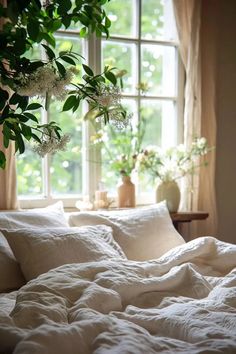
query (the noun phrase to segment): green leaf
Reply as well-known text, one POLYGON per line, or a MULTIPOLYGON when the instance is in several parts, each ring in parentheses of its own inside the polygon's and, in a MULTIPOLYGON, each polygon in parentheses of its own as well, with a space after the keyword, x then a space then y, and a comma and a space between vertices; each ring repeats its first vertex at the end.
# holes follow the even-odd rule
POLYGON ((85 26, 86 27, 88 27, 90 23, 90 21, 88 17, 87 18, 86 14, 81 12, 78 17, 78 21, 82 23, 81 24, 85 26))
POLYGON ((83 0, 75 0, 76 5, 79 11, 81 9, 83 2, 83 0))
POLYGON ((77 99, 76 100, 76 96, 72 95, 68 97, 63 106, 62 112, 63 111, 67 111, 71 109, 76 103, 77 99))
POLYGON ((60 132, 56 129, 54 131, 58 138, 59 140, 61 137, 61 136, 60 132))
POLYGON ((19 109, 20 107, 23 112, 25 110, 27 106, 29 101, 29 97, 25 96, 21 96, 21 98, 19 104, 18 103, 19 109))
POLYGON ((16 93, 14 93, 11 97, 9 101, 10 106, 11 105, 15 105, 21 102, 21 96, 16 93))
POLYGON ((10 139, 11 137, 11 131, 7 125, 5 123, 3 126, 3 131, 2 129, 3 135, 3 139, 4 147, 7 148, 8 148, 10 139))
POLYGON ((100 38, 102 37, 102 33, 97 27, 96 30, 96 35, 99 39, 100 38))
POLYGON ((66 13, 71 9, 72 5, 71 1, 69 0, 57 0, 58 4, 59 4, 58 8, 58 12, 61 16, 62 15, 66 13))
POLYGON ((100 5, 104 5, 107 1, 108 0, 100 0, 100 5))
POLYGON ((37 117, 33 115, 33 114, 28 112, 24 112, 24 116, 25 116, 29 119, 35 121, 37 124, 38 122, 38 121, 37 117))
POLYGON ((75 104, 73 108, 73 112, 75 112, 78 108, 80 104, 80 99, 78 95, 77 100, 77 102, 75 104))
POLYGON ((40 36, 41 34, 41 39, 45 39, 54 49, 56 45, 56 43, 55 39, 52 34, 46 33, 42 33, 41 31, 40 36))
POLYGON ((22 133, 27 140, 30 140, 31 138, 32 133, 31 128, 32 127, 30 127, 25 124, 21 124, 22 133))
POLYGON ((54 19, 53 21, 52 28, 53 32, 56 32, 59 28, 60 30, 61 25, 62 27, 62 22, 58 19, 54 19))
POLYGON ((60 57, 61 59, 70 64, 75 66, 76 64, 76 63, 71 57, 67 55, 64 55, 60 57))
POLYGON ((34 110, 38 109, 42 107, 42 105, 38 103, 32 103, 28 105, 26 109, 29 110, 34 110))
POLYGON ((4 152, 0 150, 0 168, 5 169, 6 163, 6 158, 4 153, 2 153, 4 152))
POLYGON ((46 51, 46 53, 49 59, 51 60, 55 58, 55 55, 52 49, 48 46, 44 44, 42 44, 42 45, 46 51))
POLYGON ((16 140, 17 146, 19 150, 20 154, 24 153, 25 149, 25 145, 21 135, 20 133, 16 132, 16 140))
POLYGON ((39 143, 41 143, 41 141, 39 137, 35 134, 33 133, 31 133, 31 138, 39 143))
POLYGON ((66 72, 66 71, 65 67, 60 63, 61 62, 55 61, 56 65, 61 76, 64 76, 66 72))
POLYGON ((66 28, 68 28, 70 26, 71 22, 71 18, 68 16, 64 16, 61 21, 62 23, 65 27, 66 28))
POLYGON ((8 148, 10 140, 8 136, 4 135, 3 138, 3 144, 5 148, 8 148))
POLYGON ((107 17, 106 16, 105 23, 105 27, 108 28, 111 26, 111 22, 109 18, 107 17))
POLYGON ((2 111, 5 106, 5 101, 4 100, 0 100, 0 113, 2 111))
POLYGON ((4 109, 1 113, 1 118, 7 118, 9 114, 9 109, 10 109, 9 105, 6 105, 4 109))
POLYGON ((117 79, 115 75, 110 71, 109 71, 104 74, 107 79, 114 85, 118 84, 117 83, 117 79))
POLYGON ((88 66, 84 64, 82 64, 83 68, 87 75, 92 76, 90 77, 94 76, 94 74, 91 68, 88 66))
POLYGON ((85 27, 83 27, 81 28, 79 33, 81 38, 82 38, 86 37, 87 33, 87 28, 85 27))
POLYGON ((39 22, 34 20, 33 21, 31 17, 30 20, 30 22, 28 22, 27 27, 28 35, 29 33, 29 38, 33 40, 35 42, 36 42, 39 34, 39 22))
POLYGON ((87 16, 91 19, 92 19, 93 13, 93 8, 92 8, 90 4, 90 6, 88 5, 84 5, 84 10, 87 14, 87 16))
POLYGON ((2 101, 2 100, 6 102, 8 100, 9 96, 8 92, 7 91, 0 88, 0 101, 2 101))
POLYGON ((40 67, 43 66, 43 62, 38 60, 36 61, 30 62, 28 66, 28 70, 31 72, 33 72, 40 67))

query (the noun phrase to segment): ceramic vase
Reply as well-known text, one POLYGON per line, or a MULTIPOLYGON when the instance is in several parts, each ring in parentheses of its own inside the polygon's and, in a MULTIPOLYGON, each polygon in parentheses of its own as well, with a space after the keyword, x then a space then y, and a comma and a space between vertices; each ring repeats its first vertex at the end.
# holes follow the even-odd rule
POLYGON ((166 200, 167 207, 170 213, 171 212, 177 212, 179 207, 180 201, 180 190, 178 185, 177 182, 173 181, 162 181, 158 186, 156 192, 156 201, 159 202, 165 200, 166 200))
POLYGON ((122 176, 122 178, 121 182, 118 186, 117 190, 118 198, 118 208, 130 208, 135 207, 135 186, 132 182, 130 176, 122 176))

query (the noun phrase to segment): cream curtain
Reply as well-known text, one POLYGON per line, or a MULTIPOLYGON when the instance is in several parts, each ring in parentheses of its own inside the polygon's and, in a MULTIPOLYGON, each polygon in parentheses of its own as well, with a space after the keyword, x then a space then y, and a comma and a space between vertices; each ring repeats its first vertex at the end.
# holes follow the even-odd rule
MULTIPOLYGON (((195 136, 202 136, 206 137, 210 146, 215 146, 216 142, 215 92, 216 86, 216 67, 215 63, 217 55, 215 55, 216 45, 216 41, 215 34, 204 18, 203 13, 205 10, 205 2, 201 0, 173 0, 173 4, 180 44, 180 53, 185 70, 186 77, 185 90, 184 125, 184 141, 186 146, 189 146, 195 136)), ((208 211, 210 215, 208 219, 203 223, 199 222, 192 223, 188 231, 190 238, 203 235, 215 235, 217 226, 215 184, 215 150, 206 156, 210 166, 206 168, 200 168, 198 175, 185 182, 182 194, 182 208, 185 210, 201 210, 208 211)), ((204 17, 208 21, 210 17, 204 17)))
MULTIPOLYGON (((0 149, 5 153, 7 161, 5 170, 0 169, 0 210, 13 209, 17 209, 18 207, 17 195, 16 180, 16 170, 15 163, 14 148, 13 144, 10 144, 9 148, 5 149, 3 145, 3 141, 2 126, 0 126, 0 149)), ((0 0, 0 3, 4 6, 6 6, 6 0, 0 0)), ((0 18, 0 30, 2 27, 3 23, 0 18)))

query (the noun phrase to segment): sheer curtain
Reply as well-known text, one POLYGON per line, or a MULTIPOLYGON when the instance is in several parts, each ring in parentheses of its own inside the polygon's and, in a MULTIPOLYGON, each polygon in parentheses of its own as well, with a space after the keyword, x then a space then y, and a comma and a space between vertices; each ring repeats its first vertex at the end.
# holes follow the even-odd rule
MULTIPOLYGON (((189 146, 195 136, 202 136, 206 137, 210 146, 215 146, 216 142, 215 89, 216 91, 216 48, 217 38, 212 19, 207 23, 211 14, 206 15, 207 10, 205 6, 207 2, 200 0, 173 0, 173 4, 180 44, 180 54, 184 65, 186 77, 185 90, 184 129, 184 135, 185 145, 189 146)), ((209 163, 208 168, 201 168, 198 174, 191 178, 191 187, 189 187, 189 181, 185 183, 182 193, 182 197, 183 201, 182 206, 184 210, 203 210, 209 212, 209 217, 204 223, 198 222, 192 223, 189 230, 190 236, 215 235, 217 226, 215 186, 215 150, 206 156, 209 163)))
MULTIPOLYGON (((17 197, 16 176, 16 168, 15 163, 14 148, 13 144, 9 144, 9 148, 6 149, 3 144, 2 126, 0 126, 0 149, 5 153, 7 161, 6 166, 4 170, 0 169, 0 210, 13 209, 17 209, 18 205, 17 197)), ((0 0, 0 3, 4 6, 6 6, 6 0, 0 0)), ((0 17, 0 30, 4 23, 0 17)))

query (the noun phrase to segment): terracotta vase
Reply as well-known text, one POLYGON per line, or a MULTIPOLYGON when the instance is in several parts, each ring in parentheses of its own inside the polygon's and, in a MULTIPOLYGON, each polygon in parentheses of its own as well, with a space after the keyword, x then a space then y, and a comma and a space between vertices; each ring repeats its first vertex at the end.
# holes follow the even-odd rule
POLYGON ((159 202, 163 200, 166 200, 166 202, 169 212, 177 212, 179 207, 180 201, 180 190, 178 184, 174 181, 162 181, 158 186, 156 192, 156 201, 159 202))
POLYGON ((130 208, 135 207, 135 186, 132 182, 130 176, 122 176, 122 180, 117 189, 118 197, 118 207, 121 208, 130 208))

